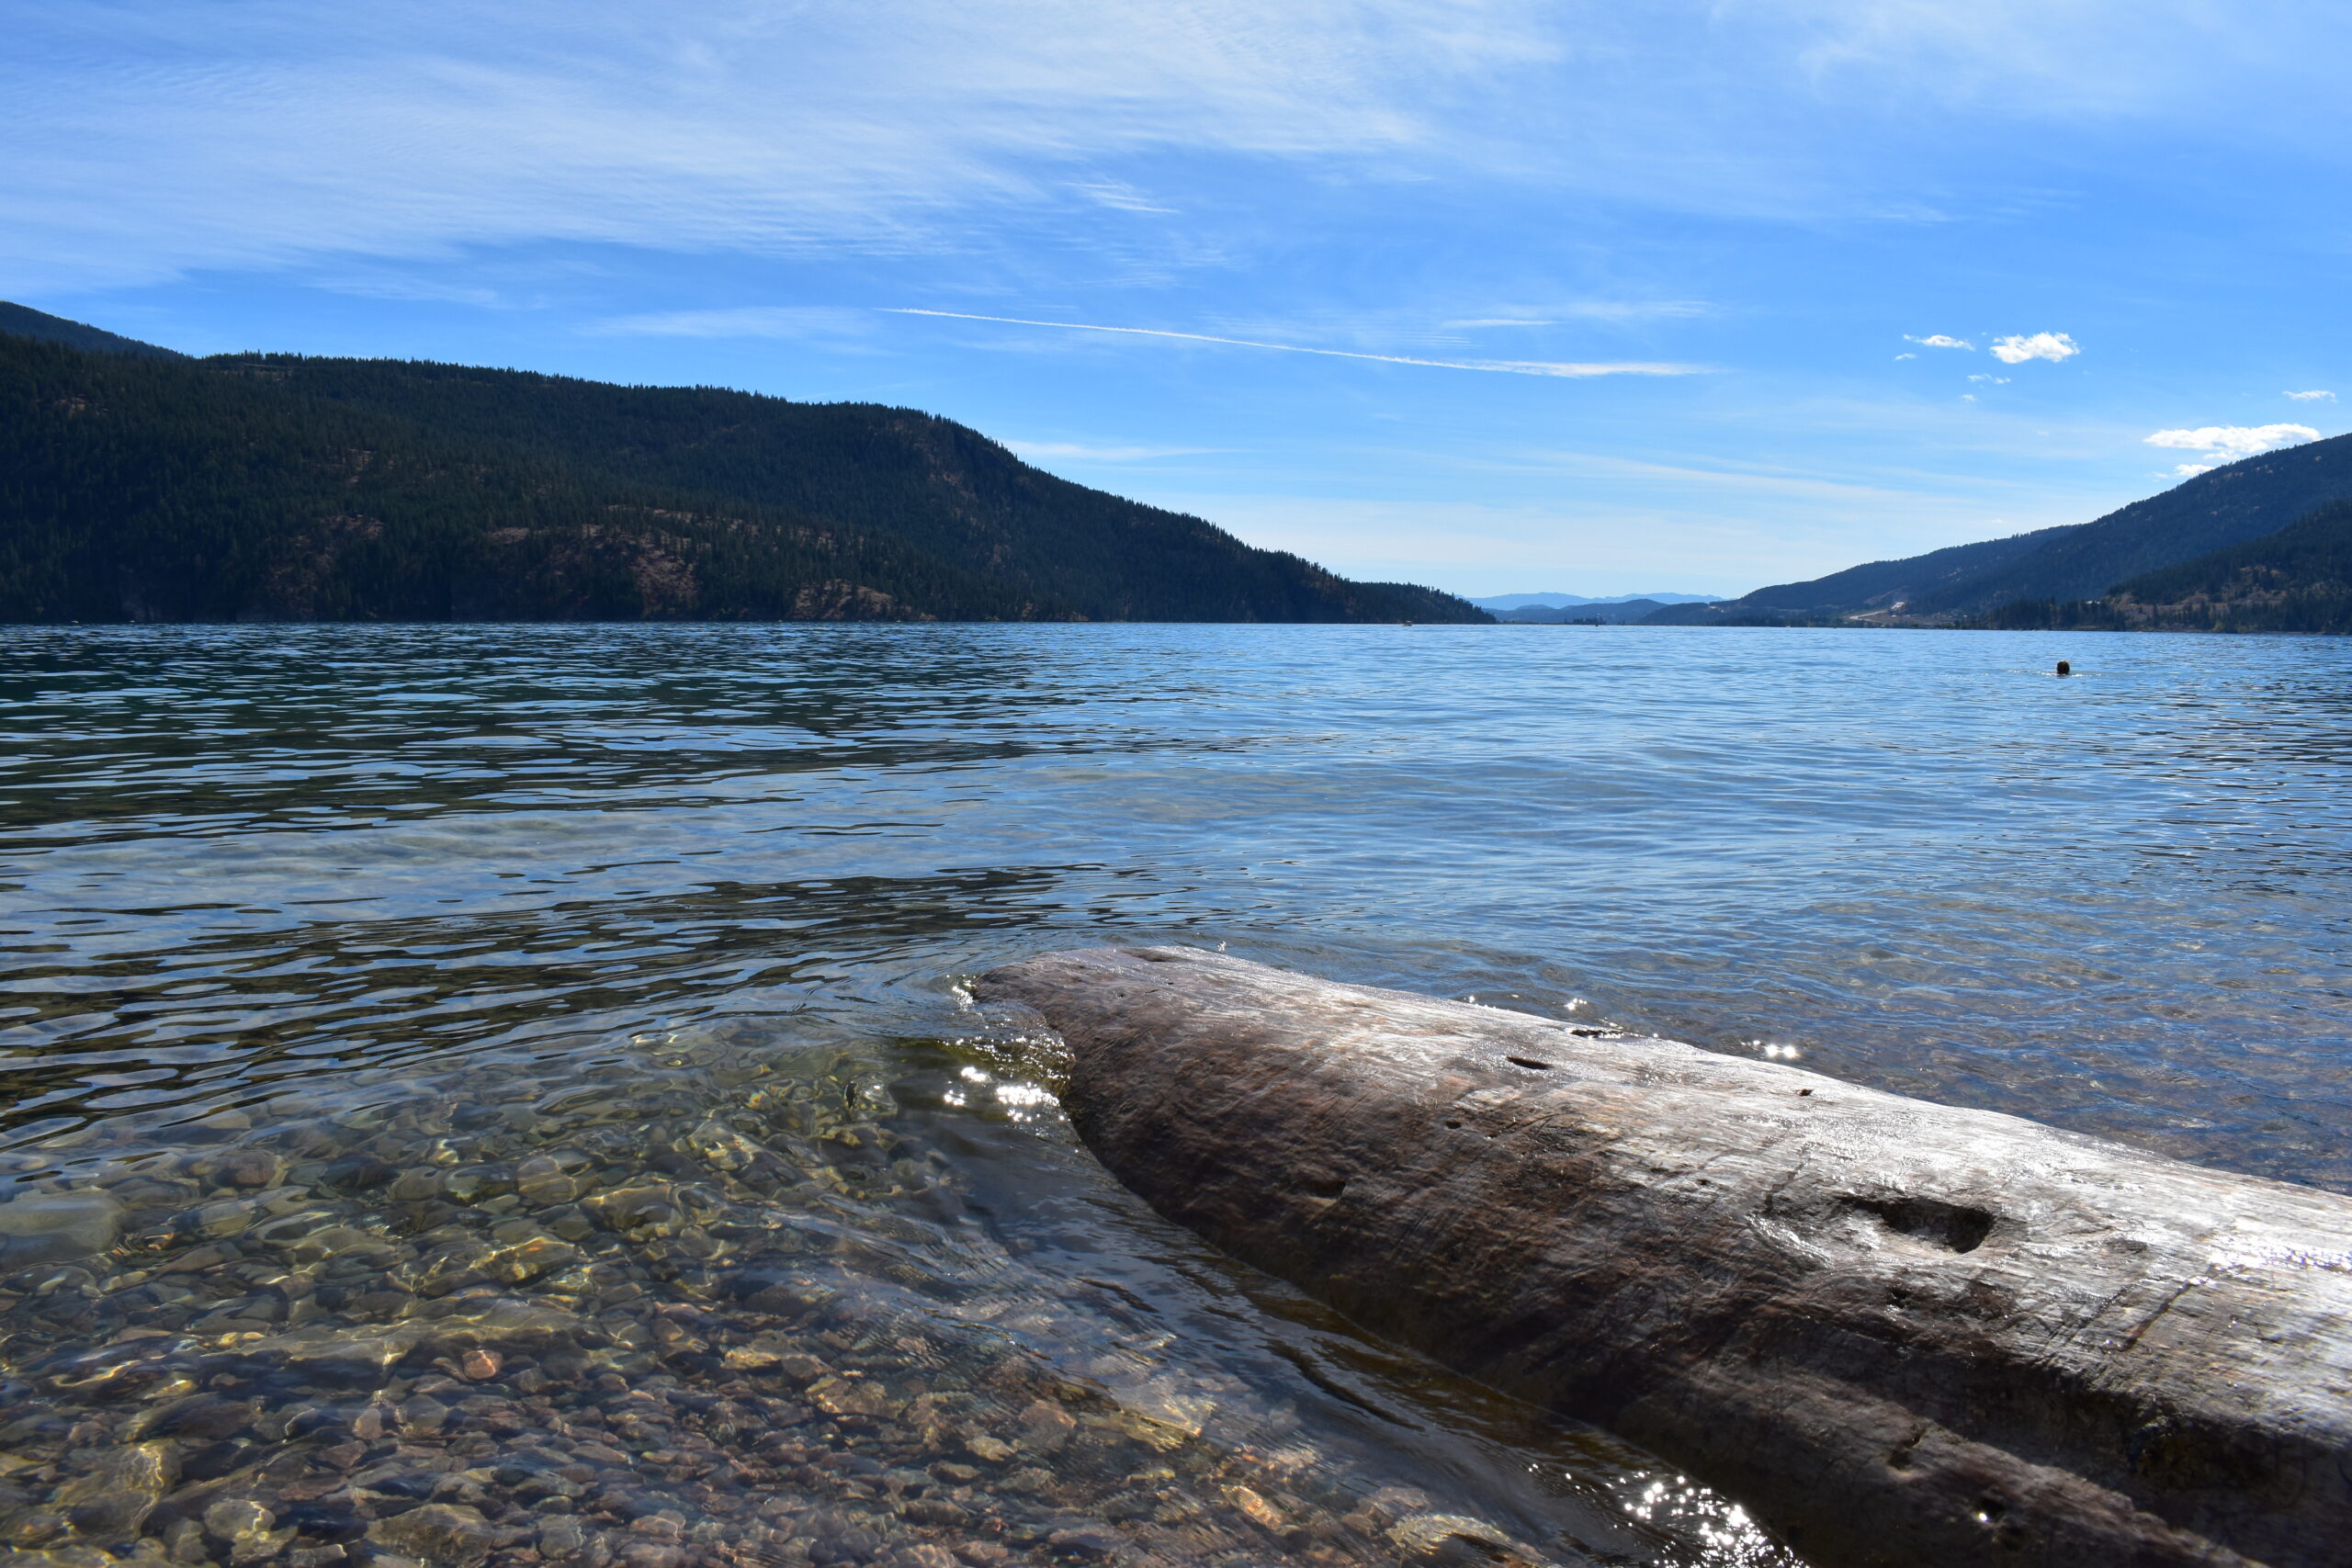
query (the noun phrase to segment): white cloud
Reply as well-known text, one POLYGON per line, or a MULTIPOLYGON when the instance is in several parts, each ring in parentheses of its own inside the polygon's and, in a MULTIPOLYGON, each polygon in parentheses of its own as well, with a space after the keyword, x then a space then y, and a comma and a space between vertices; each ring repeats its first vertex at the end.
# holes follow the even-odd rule
POLYGON ((1573 0, 709 0, 666 7, 605 0, 414 0, 372 8, 294 0, 196 6, 160 0, 51 0, 10 7, 0 83, 8 155, 0 159, 0 292, 100 288, 209 267, 281 267, 356 255, 462 263, 466 249, 545 243, 754 252, 968 253, 1010 238, 994 228, 1080 213, 1112 233, 1151 229, 1157 246, 1259 243, 1253 224, 1216 209, 1241 167, 1277 162, 1389 190, 1485 177, 1680 211, 1910 220, 1982 205, 1960 172, 1992 124, 2142 118, 2173 135, 2225 128, 2233 144, 2341 144, 2338 8, 2300 0, 2250 28, 2205 0, 1677 0, 1649 7, 1573 0), (1169 206, 1215 231, 1170 237, 1169 206), (1204 183, 1183 159, 1219 161, 1204 183))
POLYGON ((607 319, 584 329, 594 335, 703 338, 798 338, 823 335, 855 335, 869 331, 873 324, 867 311, 834 307, 738 307, 732 308, 661 312, 607 319))
POLYGON ((1964 340, 1944 334, 1934 334, 1924 336, 1904 334, 1904 341, 1918 344, 1923 346, 1936 348, 1954 348, 1973 351, 1973 344, 1964 340))
POLYGON ((1223 449, 1204 447, 1125 446, 1102 446, 1079 443, 1009 440, 1001 444, 1021 457, 1032 459, 1072 459, 1080 461, 1124 462, 1216 454, 1223 449))
POLYGON ((2161 430, 2143 438, 2146 444, 2161 447, 2197 450, 2218 465, 2280 447, 2317 439, 2320 432, 2309 426, 2291 423, 2275 423, 2257 427, 2217 426, 2161 430))
POLYGON ((2010 378, 1983 373, 1968 376, 1968 380, 1973 383, 1980 383, 1995 385, 2005 385, 2009 383, 2010 378))
POLYGON ((2172 477, 2185 479, 2212 471, 2219 465, 2183 463, 2176 466, 2172 472, 2172 477))
POLYGON ((1150 198, 1125 183, 1117 181, 1074 184, 1072 188, 1102 206, 1125 211, 1158 214, 1171 214, 1177 209, 1153 203, 1150 198))
POLYGON ((1894 356, 1896 362, 1917 359, 1917 355, 1914 353, 1906 352, 1894 356))
POLYGON ((2041 358, 2055 363, 2077 355, 2080 350, 2069 334, 2045 333, 2029 335, 2011 335, 1997 339, 1993 344, 1991 352, 2005 364, 2017 365, 2041 358))
POLYGON ((2303 401, 2323 400, 2333 401, 2336 400, 2336 396, 2332 390, 2319 389, 2296 391, 2287 391, 2283 395, 2291 400, 2303 401))
POLYGON ((1709 314, 1710 307, 1702 302, 1687 300, 1634 301, 1587 300, 1532 309, 1522 313, 1452 320, 1442 322, 1445 327, 1460 329, 1541 328, 1589 320, 1618 321, 1690 318, 1709 314))
POLYGON ((86 286, 155 279, 189 267, 285 265, 353 254, 448 261, 456 248, 546 242, 762 252, 959 253, 976 249, 973 215, 1166 226, 1158 182, 1119 177, 1172 152, 1416 175, 1459 137, 1454 114, 1556 57, 1558 27, 1537 0, 1306 0, 1271 10, 1246 0, 1146 0, 1107 8, 1086 0, 719 0, 652 9, 619 0, 521 0, 489 9, 462 0, 410 0, 393 13, 266 0, 196 14, 170 5, 62 0, 11 21, 0 76, 9 155, 0 159, 0 290, 48 275, 86 286))
POLYGON ((884 308, 887 313, 1112 334, 1170 339, 1214 344, 1411 366, 1554 378, 1578 378, 1620 375, 1678 376, 1711 374, 1709 367, 1662 362, 1562 362, 1488 360, 1445 360, 1316 347, 1170 330, 1018 318, 918 308, 884 308))

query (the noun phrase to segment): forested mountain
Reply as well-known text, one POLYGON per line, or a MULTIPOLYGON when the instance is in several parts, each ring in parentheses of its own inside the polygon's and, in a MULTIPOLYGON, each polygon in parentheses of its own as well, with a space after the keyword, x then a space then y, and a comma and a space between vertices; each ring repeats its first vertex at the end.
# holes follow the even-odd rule
POLYGON ((0 301, 0 333, 60 344, 86 350, 175 359, 187 357, 171 349, 129 338, 84 323, 38 311, 12 302, 0 301))
POLYGON ((2079 599, 2100 595, 2111 585, 2278 531, 2328 502, 2352 498, 2352 436, 2338 436, 2241 460, 2201 475, 2054 538, 2036 551, 1961 586, 1929 597, 1915 610, 1973 612, 2019 598, 2079 599))
POLYGON ((1994 540, 1948 547, 1914 558, 1867 563, 1812 581, 1771 586, 1755 591, 1735 603, 1746 608, 1798 613, 1848 614, 1907 605, 1949 592, 2040 550, 2060 536, 2077 532, 2084 525, 2068 525, 1994 540))
POLYGON ((1076 615, 1076 608, 983 581, 886 536, 868 536, 775 510, 707 507, 606 476, 577 472, 489 441, 455 440, 399 419, 303 399, 268 381, 196 362, 144 359, 0 337, 0 620, 85 620, 569 618, 717 615, 1076 615))
POLYGON ((0 335, 0 620, 717 618, 1320 621, 1488 619, 1466 602, 1413 585, 1350 582, 1294 556, 1250 547, 1203 521, 1129 502, 1038 472, 971 430, 915 411, 856 404, 812 405, 711 389, 627 388, 515 372, 431 365, 273 356, 162 358, 0 335))
POLYGON ((1672 607, 1651 617, 1651 623, 1802 619, 1835 621, 1876 613, 1945 619, 1979 616, 2012 602, 2064 603, 2094 599, 2117 583, 2275 532, 2327 502, 2352 499, 2352 434, 2268 453, 2213 469, 2094 521, 1850 569, 1813 581, 1769 587, 1723 604, 1685 611, 1672 607))
POLYGON ((2324 506, 2275 533, 2118 583, 2100 599, 2086 601, 2016 601, 1992 611, 1985 624, 2007 627, 2064 626, 2166 630, 2352 633, 2352 501, 2324 506))

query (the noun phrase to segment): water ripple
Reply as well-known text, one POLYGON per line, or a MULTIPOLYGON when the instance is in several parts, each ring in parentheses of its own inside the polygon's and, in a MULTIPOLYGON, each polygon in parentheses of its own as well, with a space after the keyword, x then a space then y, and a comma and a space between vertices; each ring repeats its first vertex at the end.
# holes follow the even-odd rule
MULTIPOLYGON (((954 978, 1027 952, 1102 938, 1196 942, 1337 976, 1610 1021, 1929 1097, 2018 1112, 2212 1164, 2348 1191, 2352 648, 2320 640, 1561 627, 490 627, 9 628, 0 655, 0 1179, 63 1194, 89 1182, 235 1220, 243 1189, 206 1190, 233 1144, 295 1185, 259 1234, 306 1270, 308 1225, 385 1277, 334 1292, 349 1334, 414 1335, 472 1212, 423 1213, 333 1186, 336 1148, 503 1169, 567 1126, 612 1192, 707 1178, 710 1247, 822 1251, 840 1299, 952 1361, 984 1330, 1161 1433, 1203 1404, 1254 1413, 1195 1455, 1221 1551, 1390 1561, 1435 1519, 1470 1514, 1556 1561, 1787 1562, 1723 1501, 1599 1434, 1538 1419, 1376 1345, 1159 1223, 1102 1179, 1047 1107, 957 1047, 954 978), (714 1127, 752 1127, 744 1087, 819 1057, 891 1101, 860 1112, 931 1165, 899 1171, 903 1203, 841 1195, 872 1175, 844 1154, 795 1156, 813 1187, 739 1189, 714 1127), (670 1152, 628 1150, 619 1129, 676 1123, 670 1152), (1340 1521, 1278 1540, 1258 1513, 1340 1521)), ((611 1366, 695 1377, 733 1329, 635 1223, 598 1219, 560 1247, 593 1253, 529 1310, 602 1314, 611 1366), (660 1363, 682 1323, 705 1345, 660 1363)), ((10 1364, 78 1388, 71 1323, 196 1310, 151 1254, 200 1238, 165 1228, 23 1298, 10 1364)), ((684 1524, 749 1563, 845 1560, 707 1501, 684 1524)), ((187 1332, 285 1308, 238 1292, 263 1255, 204 1244, 218 1292, 187 1332)), ((915 1374, 858 1340, 903 1404, 915 1374)), ((394 1419, 345 1412, 328 1438, 394 1419)))

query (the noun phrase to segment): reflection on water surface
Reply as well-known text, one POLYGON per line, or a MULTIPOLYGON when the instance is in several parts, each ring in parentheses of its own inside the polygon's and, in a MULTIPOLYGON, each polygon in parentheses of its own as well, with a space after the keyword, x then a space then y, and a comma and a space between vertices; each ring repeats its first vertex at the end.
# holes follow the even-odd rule
POLYGON ((491 628, 25 629, 0 634, 1 1061, 10 1101, 0 1140, 0 1533, 47 1563, 581 1565, 1167 1563, 1791 1563, 1724 1499, 1604 1435, 1539 1416, 1387 1348, 1159 1221, 1086 1158, 1051 1100, 1044 1043, 990 1036, 959 1002, 955 977, 1025 952, 1101 938, 1194 941, 1330 975, 1624 1023, 2135 1140, 2188 1157, 2344 1188, 2343 649, 2287 640, 1419 628, 491 628), (2042 678, 2060 651, 2087 678, 2042 678))

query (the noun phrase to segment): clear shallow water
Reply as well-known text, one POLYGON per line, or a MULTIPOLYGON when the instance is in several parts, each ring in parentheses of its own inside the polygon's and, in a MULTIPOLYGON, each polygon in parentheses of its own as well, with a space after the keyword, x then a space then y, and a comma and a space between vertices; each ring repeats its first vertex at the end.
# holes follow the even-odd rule
POLYGON ((2323 640, 1571 628, 1262 627, 12 629, 0 633, 0 1534, 58 1560, 526 1564, 1171 1562, 1786 1562, 1724 1500, 1602 1435, 1543 1418, 1381 1348, 1153 1217, 1084 1156, 1018 1042, 991 1039, 959 1004, 955 978, 1030 952, 1098 939, 1190 941, 1332 976, 1610 1021, 1939 1099, 2007 1110, 2231 1168, 2352 1190, 2344 1073, 2352 647, 2323 640))

